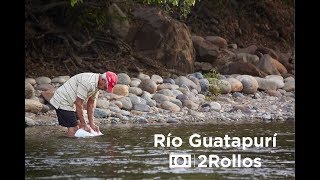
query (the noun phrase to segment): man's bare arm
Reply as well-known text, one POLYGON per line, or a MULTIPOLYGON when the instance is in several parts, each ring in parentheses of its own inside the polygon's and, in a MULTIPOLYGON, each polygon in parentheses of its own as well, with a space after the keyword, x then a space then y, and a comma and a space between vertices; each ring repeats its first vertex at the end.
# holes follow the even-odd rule
POLYGON ((95 99, 91 97, 90 97, 87 102, 87 109, 89 124, 90 126, 94 124, 93 116, 95 105, 95 99))
POLYGON ((78 97, 77 96, 75 103, 76 107, 76 111, 77 117, 80 122, 80 128, 85 126, 86 124, 85 119, 84 121, 83 110, 83 104, 84 100, 78 97))
POLYGON ((97 132, 99 131, 99 127, 95 125, 94 121, 94 117, 93 115, 96 104, 95 101, 96 103, 96 98, 93 96, 91 96, 88 100, 87 105, 87 109, 89 124, 92 129, 97 132))

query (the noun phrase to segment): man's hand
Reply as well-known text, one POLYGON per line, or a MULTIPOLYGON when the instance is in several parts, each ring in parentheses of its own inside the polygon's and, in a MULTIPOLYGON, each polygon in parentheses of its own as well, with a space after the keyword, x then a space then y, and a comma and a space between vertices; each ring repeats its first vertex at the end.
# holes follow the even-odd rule
POLYGON ((94 124, 90 124, 91 129, 92 129, 97 132, 100 132, 99 127, 94 124))
POLYGON ((85 123, 80 123, 79 128, 81 128, 90 133, 91 133, 91 127, 85 123))

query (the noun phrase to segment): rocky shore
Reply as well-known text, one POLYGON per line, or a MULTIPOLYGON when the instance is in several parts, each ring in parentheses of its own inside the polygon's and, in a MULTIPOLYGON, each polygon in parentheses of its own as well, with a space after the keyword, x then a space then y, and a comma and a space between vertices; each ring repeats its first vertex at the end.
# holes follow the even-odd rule
MULTIPOLYGON (((210 78, 206 78, 199 72, 182 76, 170 75, 170 77, 162 77, 158 75, 148 75, 141 73, 136 77, 131 77, 124 73, 118 73, 119 81, 115 87, 113 93, 107 93, 101 90, 97 100, 96 109, 94 113, 96 124, 155 124, 178 123, 184 124, 193 123, 215 123, 238 122, 283 121, 294 120, 295 114, 295 79, 291 76, 284 78, 279 75, 268 75, 263 78, 246 75, 233 74, 231 75, 219 75, 216 79, 210 78), (220 92, 214 96, 213 87, 220 92)), ((51 105, 43 98, 42 93, 46 91, 50 91, 54 90, 63 84, 71 76, 60 76, 52 78, 46 77, 30 78, 26 78, 25 83, 25 126, 58 125, 57 117, 51 105)))

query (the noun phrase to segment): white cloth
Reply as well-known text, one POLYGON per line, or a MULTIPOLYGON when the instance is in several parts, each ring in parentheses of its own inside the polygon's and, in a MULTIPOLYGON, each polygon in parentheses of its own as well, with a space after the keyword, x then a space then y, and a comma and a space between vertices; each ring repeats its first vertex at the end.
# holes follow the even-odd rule
POLYGON ((91 133, 86 131, 85 130, 81 128, 82 129, 78 129, 75 134, 75 137, 82 137, 80 138, 87 137, 91 137, 103 135, 100 131, 98 132, 97 132, 93 130, 91 130, 91 133))
POLYGON ((64 110, 71 111, 75 111, 75 107, 74 102, 75 102, 77 97, 82 98, 80 99, 86 100, 90 97, 97 98, 99 90, 98 88, 98 84, 99 74, 95 73, 81 73, 72 77, 56 90, 53 96, 50 100, 50 104, 51 104, 57 109, 59 108, 64 110))

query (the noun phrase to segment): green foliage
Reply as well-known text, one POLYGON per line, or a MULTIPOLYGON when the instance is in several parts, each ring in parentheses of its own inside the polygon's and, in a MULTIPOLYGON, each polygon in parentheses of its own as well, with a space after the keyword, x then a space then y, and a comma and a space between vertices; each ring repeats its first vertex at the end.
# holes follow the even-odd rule
POLYGON ((282 0, 283 3, 289 6, 292 6, 293 7, 295 3, 294 4, 294 0, 282 0))
MULTIPOLYGON (((212 95, 217 96, 221 94, 221 91, 219 87, 219 83, 221 82, 219 79, 219 75, 220 75, 218 71, 214 69, 213 68, 210 72, 203 74, 204 78, 206 78, 209 82, 209 91, 212 95)), ((206 97, 210 99, 212 97, 206 97)))
MULTIPOLYGON (((197 1, 201 1, 199 0, 137 0, 137 2, 141 2, 145 4, 153 5, 157 5, 162 7, 166 12, 170 12, 175 11, 180 12, 182 17, 186 18, 187 16, 191 11, 191 7, 193 7, 197 1)), ((76 4, 81 3, 84 1, 82 0, 70 0, 70 3, 73 8, 76 4)), ((220 1, 222 0, 217 0, 220 1)))
POLYGON ((219 77, 219 72, 215 69, 213 69, 207 73, 204 73, 203 76, 208 79, 211 78, 218 79, 219 77))
POLYGON ((84 0, 70 0, 71 6, 74 7, 76 5, 74 4, 80 3, 84 2, 82 1, 84 0))
POLYGON ((209 82, 209 91, 212 95, 217 96, 221 94, 220 83, 222 83, 222 81, 221 81, 217 78, 207 78, 209 82))
POLYGON ((190 15, 191 9, 195 4, 197 1, 201 1, 199 0, 140 0, 145 4, 161 6, 165 13, 173 13, 177 12, 180 14, 180 18, 186 18, 189 13, 190 15))
POLYGON ((64 21, 69 22, 69 25, 78 28, 85 30, 102 31, 109 27, 110 18, 108 12, 108 6, 105 4, 101 4, 101 6, 92 8, 93 7, 78 4, 76 7, 71 7, 66 10, 66 17, 65 15, 66 20, 64 21))

